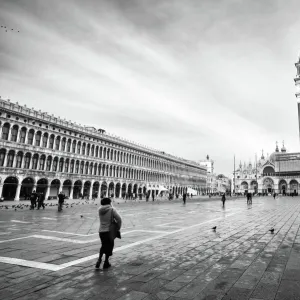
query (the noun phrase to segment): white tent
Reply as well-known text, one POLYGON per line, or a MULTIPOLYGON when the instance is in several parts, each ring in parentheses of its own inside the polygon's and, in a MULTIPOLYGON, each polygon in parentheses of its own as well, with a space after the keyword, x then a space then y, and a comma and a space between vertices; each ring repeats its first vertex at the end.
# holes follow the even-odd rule
POLYGON ((193 194, 191 195, 195 196, 199 193, 197 191, 191 188, 188 188, 187 190, 187 194, 193 194))

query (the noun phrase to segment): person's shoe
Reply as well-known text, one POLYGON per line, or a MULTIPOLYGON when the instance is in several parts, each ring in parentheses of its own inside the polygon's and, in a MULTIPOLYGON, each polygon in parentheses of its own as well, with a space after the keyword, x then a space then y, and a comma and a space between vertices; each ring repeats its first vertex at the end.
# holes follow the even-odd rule
POLYGON ((105 262, 103 266, 103 269, 107 269, 112 266, 111 265, 109 262, 105 262))
POLYGON ((95 266, 96 269, 99 269, 101 262, 101 260, 98 260, 95 266))

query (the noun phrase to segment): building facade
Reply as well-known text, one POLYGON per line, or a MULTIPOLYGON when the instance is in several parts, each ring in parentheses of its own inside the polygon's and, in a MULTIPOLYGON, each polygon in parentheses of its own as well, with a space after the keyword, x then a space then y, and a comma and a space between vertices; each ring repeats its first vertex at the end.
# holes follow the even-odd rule
MULTIPOLYGON (((240 163, 239 168, 235 172, 235 179, 236 185, 235 187, 236 193, 244 194, 248 192, 268 195, 274 193, 286 195, 298 195, 300 179, 300 153, 287 153, 283 144, 280 153, 278 146, 276 146, 275 152, 265 157, 263 153, 257 163, 252 165, 252 163, 244 164, 240 163)), ((234 186, 232 186, 232 190, 234 190, 234 186)))
POLYGON ((8 100, 0 99, 0 194, 1 198, 19 201, 27 197, 34 189, 45 194, 46 199, 56 196, 61 190, 70 198, 76 199, 83 195, 88 198, 106 196, 122 197, 126 194, 144 195, 149 191, 157 195, 164 187, 171 193, 182 194, 189 187, 200 192, 206 185, 206 168, 195 162, 173 156, 126 140, 109 134, 103 130, 79 125, 73 122, 14 103, 8 100))

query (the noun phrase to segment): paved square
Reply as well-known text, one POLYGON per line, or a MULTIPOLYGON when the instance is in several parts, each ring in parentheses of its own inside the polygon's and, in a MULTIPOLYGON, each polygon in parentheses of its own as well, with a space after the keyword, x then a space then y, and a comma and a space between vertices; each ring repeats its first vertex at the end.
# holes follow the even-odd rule
POLYGON ((0 211, 0 299, 176 299, 253 299, 300 299, 300 237, 298 232, 300 221, 300 197, 283 197, 275 200, 270 197, 258 197, 253 200, 253 206, 247 206, 245 198, 229 198, 223 210, 220 200, 197 199, 189 200, 184 207, 180 201, 162 202, 140 202, 130 201, 114 204, 123 217, 124 223, 121 240, 117 240, 113 257, 111 258, 112 268, 106 271, 94 269, 100 245, 98 234, 99 221, 97 214, 99 203, 93 201, 69 202, 62 212, 58 212, 56 206, 47 206, 45 210, 31 211, 27 207, 19 208, 3 207, 0 211), (276 228, 274 234, 268 231, 272 227, 276 228), (211 226, 217 226, 217 230, 213 231, 211 226))

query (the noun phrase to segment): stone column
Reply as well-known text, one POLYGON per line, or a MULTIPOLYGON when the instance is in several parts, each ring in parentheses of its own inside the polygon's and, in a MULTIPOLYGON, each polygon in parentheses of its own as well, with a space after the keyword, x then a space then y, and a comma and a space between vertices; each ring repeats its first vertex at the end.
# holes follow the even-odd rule
POLYGON ((8 139, 6 140, 10 141, 11 137, 12 128, 11 126, 8 132, 8 139))
POLYGON ((58 193, 62 192, 63 188, 63 184, 61 182, 60 186, 59 184, 58 193))
POLYGON ((91 183, 89 192, 88 199, 92 199, 93 186, 94 180, 92 180, 91 183))
POLYGON ((122 196, 122 187, 123 183, 120 182, 120 189, 119 196, 116 198, 121 198, 122 196))
POLYGON ((50 185, 47 185, 45 195, 45 200, 47 200, 50 194, 50 185))
POLYGON ((37 188, 37 184, 34 184, 33 186, 33 190, 31 191, 35 190, 35 192, 37 188))
POLYGON ((70 193, 69 198, 72 199, 73 199, 73 195, 74 185, 71 185, 70 189, 70 193))
POLYGON ((19 142, 20 137, 21 127, 18 128, 18 129, 16 142, 19 142))
POLYGON ((84 181, 82 181, 82 184, 80 192, 83 196, 84 186, 84 181))
POLYGON ((8 151, 6 151, 3 164, 3 167, 6 167, 7 163, 7 161, 8 151))
POLYGON ((100 199, 101 197, 101 182, 99 182, 99 187, 97 193, 97 199, 100 199))
POLYGON ((21 186, 23 185, 19 184, 18 184, 15 196, 14 201, 19 201, 20 200, 20 196, 21 186))
POLYGON ((0 184, 0 198, 2 198, 3 184, 0 184))

